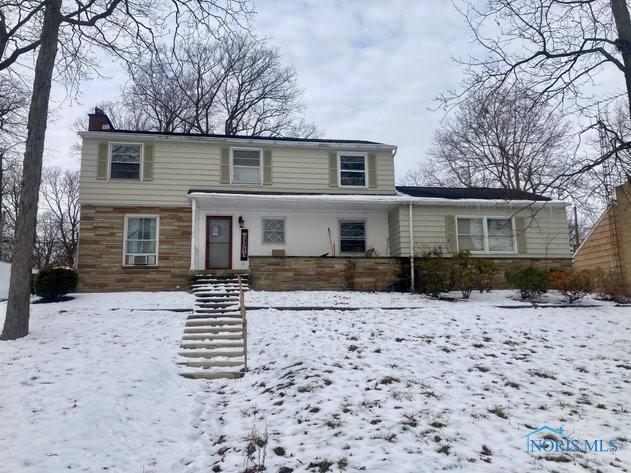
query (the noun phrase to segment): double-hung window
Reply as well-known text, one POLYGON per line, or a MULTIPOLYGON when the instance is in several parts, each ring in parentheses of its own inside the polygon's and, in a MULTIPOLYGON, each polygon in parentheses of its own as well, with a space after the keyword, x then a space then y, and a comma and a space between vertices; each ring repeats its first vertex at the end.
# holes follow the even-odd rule
POLYGON ((255 149, 232 149, 232 182, 236 184, 261 184, 261 150, 255 149))
POLYGON ((366 155, 355 153, 340 153, 339 156, 340 180, 340 186, 345 187, 366 187, 367 178, 366 177, 366 155))
POLYGON ((146 216, 126 216, 125 221, 124 263, 129 266, 153 266, 157 265, 158 251, 158 234, 159 218, 156 216, 146 216))
POLYGON ((263 221, 263 243, 285 244, 285 220, 278 218, 264 218, 263 221))
POLYGON ((361 221, 342 221, 340 224, 340 253, 366 253, 366 241, 365 222, 361 221))
POLYGON ((143 145, 139 144, 110 143, 110 179, 140 180, 143 145))
POLYGON ((512 219, 508 218, 482 217, 459 217, 457 220, 458 244, 459 250, 468 250, 474 253, 515 253, 515 238, 512 219))

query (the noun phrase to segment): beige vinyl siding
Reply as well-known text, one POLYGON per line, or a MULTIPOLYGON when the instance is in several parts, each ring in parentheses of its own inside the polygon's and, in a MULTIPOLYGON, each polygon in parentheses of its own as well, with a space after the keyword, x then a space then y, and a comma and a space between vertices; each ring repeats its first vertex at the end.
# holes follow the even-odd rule
MULTIPOLYGON (((553 258, 571 258, 565 208, 557 206, 546 206, 532 211, 528 209, 524 210, 517 207, 512 208, 503 204, 492 206, 445 206, 416 204, 413 211, 414 227, 415 254, 419 255, 432 248, 439 246, 447 249, 447 243, 445 215, 462 216, 482 216, 499 217, 524 216, 527 228, 526 232, 527 254, 505 254, 489 253, 480 256, 518 258, 522 257, 553 258)), ((404 256, 409 255, 409 215, 407 207, 399 207, 400 244, 399 255, 404 256)))
MULTIPOLYGON (((222 145, 210 143, 179 141, 151 141, 154 145, 153 181, 140 181, 97 180, 97 165, 98 145, 101 140, 86 138, 83 142, 80 187, 80 203, 119 205, 183 205, 189 202, 186 196, 189 189, 278 192, 394 194, 394 162, 391 152, 376 152, 377 187, 347 189, 329 186, 329 149, 315 149, 282 147, 272 148, 272 185, 241 185, 220 183, 220 157, 222 145)), ((130 136, 123 136, 120 141, 132 141, 130 136)))
POLYGON ((580 248, 575 255, 574 264, 577 269, 587 269, 591 270, 599 268, 608 271, 614 268, 614 244, 612 236, 611 221, 610 214, 611 208, 608 208, 580 248))
POLYGON ((399 219, 399 208, 395 207, 388 212, 388 220, 389 234, 388 239, 389 253, 392 255, 401 255, 401 227, 399 219))

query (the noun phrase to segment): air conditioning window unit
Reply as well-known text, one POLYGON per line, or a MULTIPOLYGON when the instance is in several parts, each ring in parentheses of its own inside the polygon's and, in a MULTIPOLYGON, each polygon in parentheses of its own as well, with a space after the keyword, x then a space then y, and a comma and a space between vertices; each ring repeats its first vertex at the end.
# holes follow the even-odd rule
POLYGON ((155 265, 156 259, 156 255, 127 255, 127 264, 130 265, 140 266, 155 265))

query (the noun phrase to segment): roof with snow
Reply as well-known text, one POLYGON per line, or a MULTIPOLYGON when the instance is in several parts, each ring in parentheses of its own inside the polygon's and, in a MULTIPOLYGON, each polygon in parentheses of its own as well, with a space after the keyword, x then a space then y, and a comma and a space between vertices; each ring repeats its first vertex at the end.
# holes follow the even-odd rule
POLYGON ((498 200, 541 201, 550 201, 550 198, 537 194, 520 190, 496 188, 476 187, 467 188, 455 187, 427 187, 405 186, 396 186, 396 190, 401 194, 413 197, 436 198, 459 200, 465 199, 488 200, 498 200))

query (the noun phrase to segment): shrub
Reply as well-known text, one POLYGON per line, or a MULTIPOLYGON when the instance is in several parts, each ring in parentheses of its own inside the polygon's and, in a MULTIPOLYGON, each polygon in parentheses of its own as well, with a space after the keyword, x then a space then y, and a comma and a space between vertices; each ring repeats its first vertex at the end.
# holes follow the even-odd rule
POLYGON ((53 301, 58 300, 67 293, 72 292, 76 289, 77 281, 77 273, 74 269, 66 267, 43 267, 37 274, 35 278, 35 293, 45 301, 53 301))
POLYGON ((587 294, 592 292, 594 284, 591 271, 585 270, 565 269, 551 272, 549 277, 550 287, 560 291, 570 304, 581 299, 587 294))
POLYGON ((497 270, 495 263, 493 261, 481 259, 474 259, 475 290, 476 288, 481 293, 486 292, 490 292, 493 288, 495 277, 497 270))
POLYGON ((605 271, 600 268, 592 272, 592 278, 594 286, 594 290, 598 293, 598 297, 605 300, 620 302, 625 302, 624 292, 624 285, 621 276, 617 273, 613 271, 605 271))
POLYGON ((453 258, 452 257, 450 270, 451 274, 451 287, 457 290, 460 290, 464 299, 468 299, 476 286, 476 271, 475 264, 468 250, 458 252, 453 258))
POLYGON ((528 267, 505 271, 505 278, 507 282, 518 290, 523 300, 533 300, 537 298, 548 290, 548 272, 541 270, 529 265, 528 267))
POLYGON ((424 253, 417 261, 416 265, 419 277, 417 279, 420 292, 435 297, 439 297, 440 293, 448 291, 450 288, 451 270, 450 272, 451 263, 450 259, 443 257, 441 248, 435 248, 424 253))

